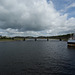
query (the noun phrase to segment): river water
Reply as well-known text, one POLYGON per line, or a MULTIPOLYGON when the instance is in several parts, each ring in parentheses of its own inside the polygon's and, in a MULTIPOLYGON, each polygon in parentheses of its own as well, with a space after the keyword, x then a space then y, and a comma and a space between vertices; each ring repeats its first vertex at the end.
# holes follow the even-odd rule
POLYGON ((68 48, 67 46, 67 42, 63 41, 53 40, 45 41, 47 40, 40 40, 36 41, 32 40, 29 40, 25 41, 21 41, 5 42, 0 42, 0 75, 75 75, 75 49, 73 48, 68 48))

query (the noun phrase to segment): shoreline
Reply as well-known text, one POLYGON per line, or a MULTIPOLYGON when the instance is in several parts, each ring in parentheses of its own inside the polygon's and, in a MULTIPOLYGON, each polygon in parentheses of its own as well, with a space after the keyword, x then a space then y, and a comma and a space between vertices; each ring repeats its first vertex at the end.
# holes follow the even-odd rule
POLYGON ((8 42, 19 41, 23 41, 21 40, 0 40, 0 42, 8 42))
MULTIPOLYGON (((25 41, 23 40, 13 40, 9 39, 11 40, 6 39, 2 39, 1 41, 0 39, 0 42, 8 42, 19 41, 25 41)), ((48 39, 51 40, 57 40, 59 39, 48 39)), ((61 41, 66 41, 67 43, 67 40, 63 40, 65 39, 61 40, 61 41)), ((59 40, 59 41, 60 41, 60 40, 59 40)))

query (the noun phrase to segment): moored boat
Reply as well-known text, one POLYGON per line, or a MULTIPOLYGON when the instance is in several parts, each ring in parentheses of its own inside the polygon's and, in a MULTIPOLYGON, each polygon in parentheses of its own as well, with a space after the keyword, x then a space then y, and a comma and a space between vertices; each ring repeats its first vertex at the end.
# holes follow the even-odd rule
POLYGON ((75 34, 74 34, 72 36, 71 34, 71 38, 67 41, 68 46, 75 47, 75 34))

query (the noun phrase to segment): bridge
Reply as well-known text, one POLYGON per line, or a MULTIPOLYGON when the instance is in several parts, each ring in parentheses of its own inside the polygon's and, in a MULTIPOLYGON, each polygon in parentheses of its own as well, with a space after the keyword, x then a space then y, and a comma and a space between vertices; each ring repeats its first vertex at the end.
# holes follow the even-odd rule
POLYGON ((23 38, 23 41, 25 41, 29 39, 32 39, 36 41, 39 39, 47 39, 45 40, 49 41, 49 38, 23 38))
MULTIPOLYGON (((50 41, 48 40, 53 38, 45 37, 15 37, 11 39, 14 40, 20 40, 25 41, 30 39, 34 39, 32 40, 36 41, 40 39, 44 39, 42 40, 47 39, 45 40, 50 41)), ((56 38, 60 41, 62 41, 62 39, 60 38, 56 38)))

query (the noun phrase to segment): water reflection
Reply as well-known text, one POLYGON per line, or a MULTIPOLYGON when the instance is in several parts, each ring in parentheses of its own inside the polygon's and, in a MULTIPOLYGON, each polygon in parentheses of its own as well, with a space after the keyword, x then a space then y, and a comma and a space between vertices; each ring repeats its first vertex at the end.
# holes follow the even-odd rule
POLYGON ((66 47, 70 50, 75 50, 75 47, 73 46, 68 46, 66 47))

